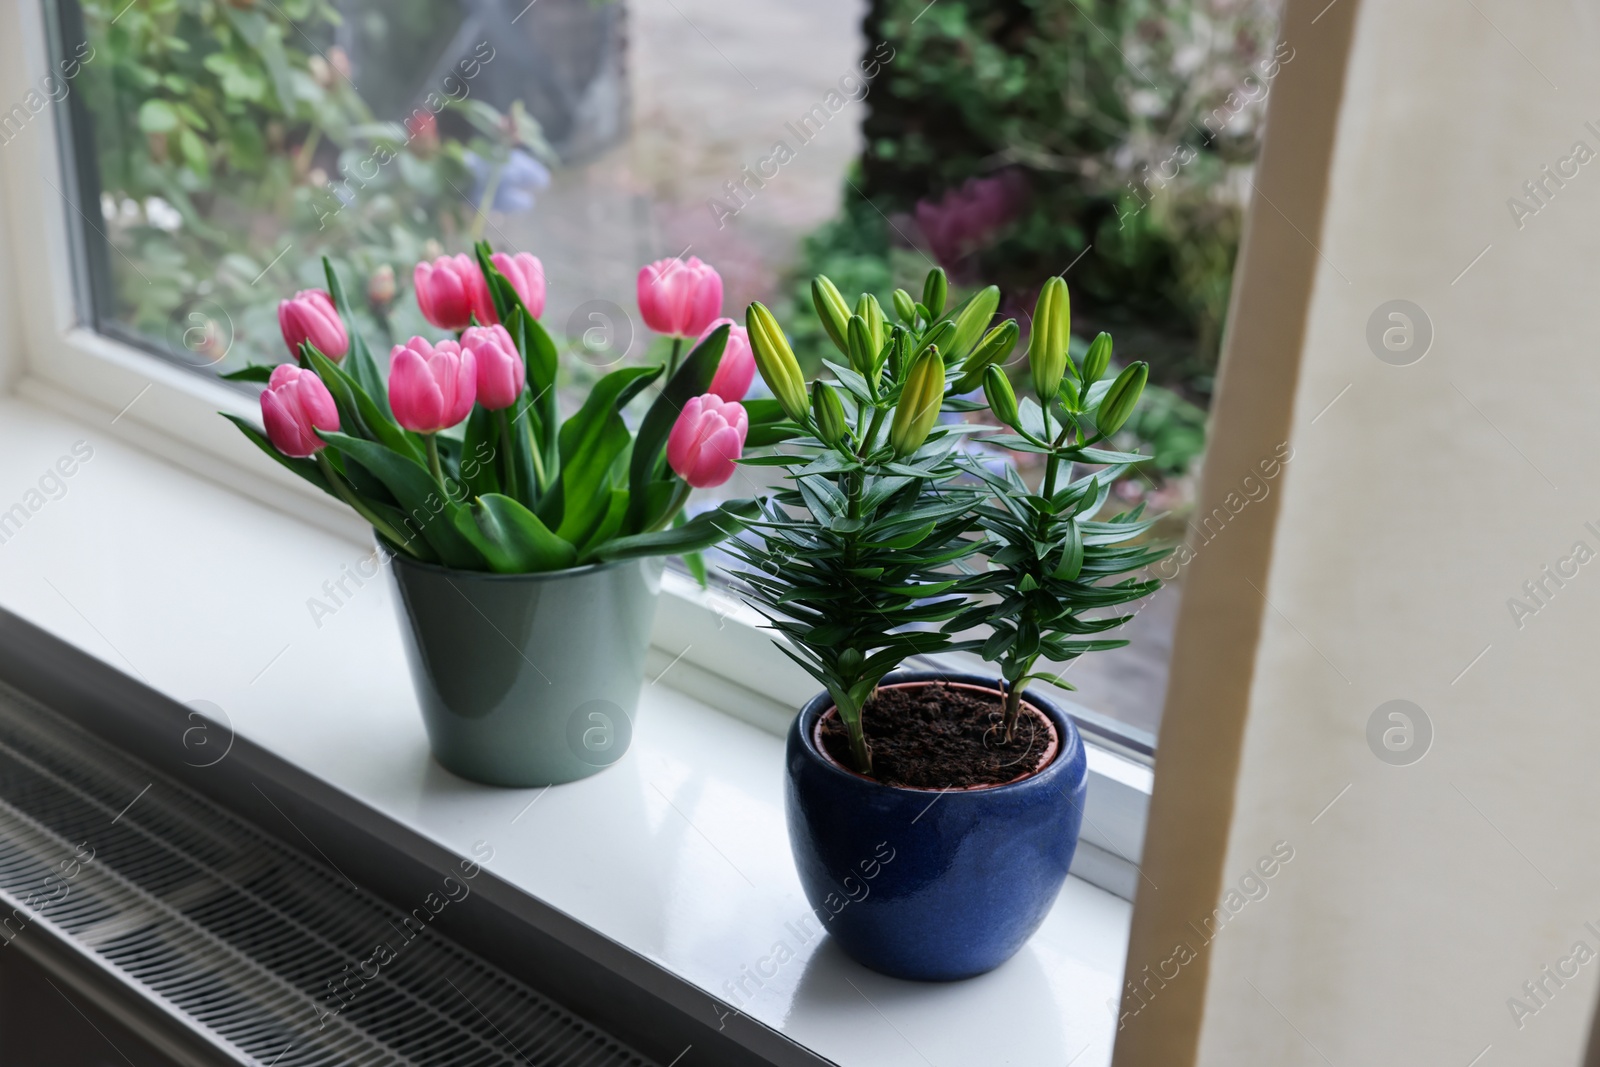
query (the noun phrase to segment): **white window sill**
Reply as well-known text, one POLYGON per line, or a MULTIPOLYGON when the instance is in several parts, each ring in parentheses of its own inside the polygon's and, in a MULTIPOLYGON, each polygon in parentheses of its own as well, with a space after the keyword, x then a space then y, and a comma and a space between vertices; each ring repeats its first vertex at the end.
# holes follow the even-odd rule
POLYGON ((430 760, 385 576, 346 586, 334 613, 315 621, 307 603, 354 569, 370 550, 232 493, 121 442, 109 426, 76 421, 26 402, 0 400, 0 514, 20 501, 77 441, 88 441, 94 453, 20 528, 0 533, 0 605, 181 702, 205 700, 223 709, 237 733, 462 857, 484 841, 495 851, 485 866, 497 876, 825 1057, 847 1067, 982 1063, 1109 1064, 1132 909, 1126 901, 1073 877, 1040 931, 1015 959, 986 977, 943 986, 889 980, 856 966, 816 931, 789 856, 782 807, 782 739, 770 730, 788 693, 735 719, 690 696, 718 683, 704 660, 658 649, 636 725, 632 749, 622 762, 591 779, 545 791, 482 788, 452 776, 430 760), (772 971, 780 942, 793 954, 749 997, 734 985, 744 973, 772 971))

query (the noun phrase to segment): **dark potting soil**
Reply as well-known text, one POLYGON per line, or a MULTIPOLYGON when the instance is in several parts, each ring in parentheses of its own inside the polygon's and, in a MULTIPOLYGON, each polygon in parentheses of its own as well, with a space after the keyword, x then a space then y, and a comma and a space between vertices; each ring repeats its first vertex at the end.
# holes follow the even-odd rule
MULTIPOLYGON (((872 758, 872 778, 888 785, 930 789, 944 789, 999 785, 1040 769, 1051 739, 1051 726, 1043 714, 1025 704, 1012 743, 1004 743, 1003 710, 1000 698, 939 682, 907 688, 882 688, 866 706, 862 715, 872 758)), ((842 766, 853 769, 846 728, 835 712, 823 721, 822 742, 827 753, 842 766)))

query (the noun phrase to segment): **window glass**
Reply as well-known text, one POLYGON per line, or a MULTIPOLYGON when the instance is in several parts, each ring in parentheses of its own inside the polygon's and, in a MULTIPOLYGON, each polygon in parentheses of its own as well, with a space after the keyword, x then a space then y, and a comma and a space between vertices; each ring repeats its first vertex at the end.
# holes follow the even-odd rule
MULTIPOLYGON (((1154 457, 1120 494, 1172 515, 1163 533, 1184 537, 1250 177, 1272 82, 1294 58, 1293 42, 1276 42, 1276 0, 745 0, 64 0, 46 5, 58 19, 58 59, 84 55, 64 114, 81 219, 85 314, 99 329, 210 374, 288 358, 277 329, 276 302, 296 289, 323 285, 319 257, 329 256, 360 303, 361 327, 376 351, 428 328, 409 290, 417 260, 468 248, 475 238, 541 257, 549 284, 544 324, 564 348, 563 373, 577 385, 660 344, 638 320, 633 297, 638 266, 664 256, 698 256, 722 272, 730 316, 754 298, 773 305, 811 369, 829 349, 809 312, 808 278, 827 272, 847 295, 916 287, 931 264, 945 266, 957 291, 1000 284, 1003 314, 1026 321, 1041 279, 1063 272, 1072 291, 1075 334, 1114 333, 1117 360, 1149 359, 1154 387, 1125 434, 1154 457)), ((1174 581, 1139 611, 1129 649, 1093 656, 1067 670, 1082 701, 1153 742, 1183 570, 1174 560, 1161 573, 1174 581)))

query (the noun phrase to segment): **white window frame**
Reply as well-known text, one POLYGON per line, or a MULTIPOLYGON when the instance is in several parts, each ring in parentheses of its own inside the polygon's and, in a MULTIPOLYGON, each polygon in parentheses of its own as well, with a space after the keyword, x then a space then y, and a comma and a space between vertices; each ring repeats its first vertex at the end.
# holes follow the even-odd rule
MULTIPOLYGON (((195 474, 362 545, 370 543, 370 530, 349 510, 262 456, 219 412, 259 421, 257 406, 245 392, 106 336, 79 321, 79 271, 74 251, 72 183, 62 166, 60 103, 51 102, 0 148, 0 294, 11 292, 13 304, 0 313, 0 375, 8 388, 28 400, 109 429, 124 440, 195 474)), ((797 708, 818 691, 815 682, 775 647, 756 613, 726 593, 704 590, 669 571, 653 636, 655 655, 673 663, 672 685, 716 708, 781 736, 797 708)), ((1089 797, 1074 873, 1129 900, 1134 896, 1153 776, 1150 761, 1088 736, 1090 774, 1089 797)), ((46 0, 20 0, 0 7, 0 119, 50 72, 46 0)), ((101 230, 101 217, 77 222, 101 230)))

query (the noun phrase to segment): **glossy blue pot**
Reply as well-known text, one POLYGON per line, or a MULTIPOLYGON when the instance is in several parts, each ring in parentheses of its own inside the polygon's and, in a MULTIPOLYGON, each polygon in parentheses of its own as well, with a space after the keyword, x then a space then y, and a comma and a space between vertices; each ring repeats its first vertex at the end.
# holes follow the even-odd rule
MULTIPOLYGON (((943 981, 967 978, 992 970, 1015 954, 1042 923, 1067 876, 1079 837, 1087 775, 1085 749, 1073 723, 1059 707, 1030 692, 1028 702, 1049 717, 1059 738, 1052 762, 1030 777, 994 787, 942 791, 888 786, 851 772, 824 755, 817 740, 818 723, 834 706, 825 691, 806 704, 788 733, 786 807, 791 846, 803 889, 817 917, 850 956, 873 970, 904 979, 943 981)), ((906 672, 888 676, 885 685, 945 682, 999 693, 994 679, 955 673, 906 672)))

